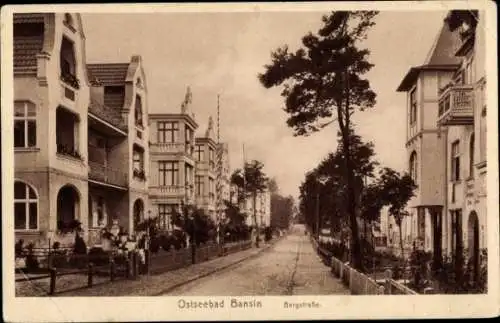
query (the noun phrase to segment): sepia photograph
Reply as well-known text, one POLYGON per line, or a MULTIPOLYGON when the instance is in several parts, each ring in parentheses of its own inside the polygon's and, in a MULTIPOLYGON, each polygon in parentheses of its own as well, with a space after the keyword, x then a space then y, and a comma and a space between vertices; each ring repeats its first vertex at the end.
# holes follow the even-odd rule
POLYGON ((102 5, 3 6, 2 11, 2 213, 4 305, 9 321, 175 320, 361 318, 429 317, 433 315, 483 317, 498 315, 499 269, 497 55, 496 5, 488 1, 449 1, 449 5, 436 5, 436 1, 359 3, 306 3, 102 5), (414 302, 422 302, 421 312, 415 313, 414 302), (37 313, 40 306, 48 308, 45 314, 37 313))

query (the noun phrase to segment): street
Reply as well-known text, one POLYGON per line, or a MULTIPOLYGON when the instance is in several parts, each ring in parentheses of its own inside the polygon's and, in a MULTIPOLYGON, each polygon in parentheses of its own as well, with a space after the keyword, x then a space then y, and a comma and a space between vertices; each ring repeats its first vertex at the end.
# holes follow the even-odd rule
POLYGON ((233 296, 268 295, 318 295, 349 294, 349 290, 344 287, 330 272, 330 268, 323 264, 321 260, 313 249, 308 236, 304 235, 304 227, 296 224, 289 235, 268 250, 263 252, 257 256, 227 269, 185 285, 171 291, 164 295, 173 296, 233 296))

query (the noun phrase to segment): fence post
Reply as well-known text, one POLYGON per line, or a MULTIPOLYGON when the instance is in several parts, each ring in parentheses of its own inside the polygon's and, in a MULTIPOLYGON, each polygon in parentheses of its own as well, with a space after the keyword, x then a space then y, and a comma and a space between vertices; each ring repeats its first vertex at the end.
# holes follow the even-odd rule
POLYGON ((392 271, 389 269, 388 268, 385 272, 385 294, 391 294, 391 281, 390 281, 392 278, 392 271))
POLYGON ((137 254, 134 250, 131 254, 132 258, 132 275, 133 279, 136 279, 138 275, 138 270, 137 254))
POLYGON ((50 284, 49 295, 53 295, 55 293, 56 281, 57 275, 56 268, 50 268, 50 284))
POLYGON ((88 287, 92 287, 93 283, 93 263, 91 262, 89 262, 88 267, 88 287))
POLYGON ((110 261, 110 280, 113 281, 115 280, 115 263, 113 258, 111 256, 110 261))
POLYGON ((130 278, 130 255, 126 257, 125 256, 126 277, 127 279, 130 278))
POLYGON ((348 267, 349 271, 349 288, 351 291, 352 293, 353 281, 353 270, 350 266, 348 267))
POLYGON ((149 249, 145 249, 145 254, 146 258, 145 263, 146 261, 146 271, 147 275, 150 275, 150 269, 151 257, 151 253, 149 249))

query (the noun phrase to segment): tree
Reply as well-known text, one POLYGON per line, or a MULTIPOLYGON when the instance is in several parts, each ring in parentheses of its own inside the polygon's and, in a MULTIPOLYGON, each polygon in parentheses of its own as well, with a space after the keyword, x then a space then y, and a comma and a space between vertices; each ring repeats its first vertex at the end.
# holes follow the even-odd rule
POLYGON ((374 25, 373 18, 378 14, 374 11, 334 11, 330 15, 322 17, 323 25, 315 35, 309 33, 302 38, 302 47, 294 53, 289 52, 286 45, 271 53, 272 63, 265 66, 265 72, 257 76, 265 88, 284 85, 282 95, 285 99, 285 110, 289 115, 287 122, 288 126, 294 129, 294 135, 306 135, 320 130, 333 122, 337 121, 340 130, 345 164, 349 222, 352 235, 352 254, 351 264, 356 268, 362 268, 362 258, 356 218, 356 200, 354 184, 355 181, 351 157, 349 140, 352 116, 355 111, 373 107, 375 103, 376 94, 372 91, 368 80, 361 78, 374 66, 366 60, 370 51, 356 47, 367 37, 367 31, 374 25))
POLYGON ((380 172, 380 176, 378 182, 378 199, 385 205, 389 206, 389 214, 393 216, 396 224, 399 229, 401 255, 404 256, 404 250, 402 236, 402 224, 404 216, 407 214, 404 210, 409 200, 413 197, 416 186, 410 175, 406 173, 401 174, 392 169, 385 167, 380 172))
POLYGON ((242 193, 245 200, 248 195, 252 197, 253 203, 253 220, 256 230, 257 237, 256 242, 256 247, 259 247, 259 229, 256 212, 256 202, 258 193, 263 192, 267 187, 268 179, 263 170, 264 164, 254 159, 253 161, 245 163, 243 170, 237 169, 234 171, 231 177, 231 182, 238 187, 238 191, 242 193))
POLYGON ((276 179, 273 178, 268 181, 268 188, 271 194, 271 226, 277 228, 281 229, 285 229, 289 227, 290 219, 293 213, 294 201, 293 196, 284 196, 280 194, 278 185, 276 179))
POLYGON ((454 31, 460 28, 460 36, 464 39, 470 35, 474 33, 478 23, 479 15, 478 10, 451 10, 444 20, 448 27, 450 31, 454 31))

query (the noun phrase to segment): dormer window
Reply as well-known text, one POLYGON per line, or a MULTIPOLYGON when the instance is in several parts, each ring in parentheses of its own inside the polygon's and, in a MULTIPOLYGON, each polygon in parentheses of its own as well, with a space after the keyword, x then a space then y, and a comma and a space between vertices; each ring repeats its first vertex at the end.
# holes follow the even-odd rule
POLYGON ((79 82, 76 76, 76 61, 75 56, 74 45, 72 41, 65 37, 62 38, 60 53, 60 71, 61 75, 60 76, 62 81, 71 86, 77 89, 79 88, 79 82))
POLYGON ((65 13, 64 17, 63 24, 69 28, 74 32, 75 31, 73 19, 72 15, 68 13, 65 13))
POLYGON ((143 119, 142 102, 141 97, 138 95, 136 95, 135 106, 135 115, 134 113, 135 121, 135 125, 139 127, 143 127, 143 119))

